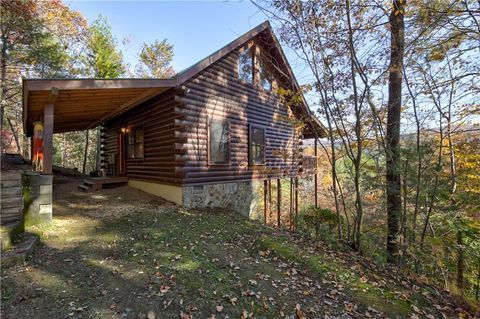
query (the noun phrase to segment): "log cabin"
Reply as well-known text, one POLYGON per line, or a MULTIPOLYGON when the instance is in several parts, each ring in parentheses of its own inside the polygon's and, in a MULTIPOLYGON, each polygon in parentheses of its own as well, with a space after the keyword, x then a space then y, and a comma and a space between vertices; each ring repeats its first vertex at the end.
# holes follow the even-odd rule
POLYGON ((266 218, 267 202, 267 187, 272 180, 289 179, 294 185, 298 185, 298 178, 307 175, 314 175, 317 181, 316 158, 304 156, 302 152, 302 140, 325 136, 325 129, 309 108, 283 51, 269 23, 264 22, 189 68, 168 79, 25 79, 23 83, 24 129, 28 137, 32 136, 35 123, 42 122, 44 126, 43 174, 51 174, 52 158, 52 134, 99 127, 101 138, 101 171, 107 176, 125 178, 130 186, 159 196, 186 207, 225 207, 256 218, 261 218, 256 212, 262 201, 266 218))

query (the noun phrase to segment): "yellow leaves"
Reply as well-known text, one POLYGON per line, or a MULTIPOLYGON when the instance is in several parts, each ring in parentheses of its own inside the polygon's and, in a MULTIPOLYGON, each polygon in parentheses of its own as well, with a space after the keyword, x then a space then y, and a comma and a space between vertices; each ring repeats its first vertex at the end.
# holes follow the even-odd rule
POLYGON ((394 14, 394 16, 397 16, 401 14, 404 14, 404 8, 406 4, 407 3, 403 0, 399 0, 397 1, 393 1, 392 6, 392 10, 394 14))

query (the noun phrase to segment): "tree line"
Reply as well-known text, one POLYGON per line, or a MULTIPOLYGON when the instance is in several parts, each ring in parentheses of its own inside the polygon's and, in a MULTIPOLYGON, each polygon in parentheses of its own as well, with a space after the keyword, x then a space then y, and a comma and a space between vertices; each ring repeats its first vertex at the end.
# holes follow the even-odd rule
POLYGON ((372 1, 287 0, 263 1, 253 1, 259 10, 269 17, 282 41, 296 57, 296 63, 305 67, 302 90, 325 125, 327 140, 318 139, 323 148, 322 162, 329 167, 329 185, 324 186, 332 198, 330 208, 337 214, 338 226, 334 231, 335 239, 380 262, 397 266, 406 271, 419 275, 468 300, 479 300, 480 270, 480 102, 480 2, 469 0, 404 1, 398 0, 383 2, 372 1))
MULTIPOLYGON (((173 76, 174 71, 171 65, 173 57, 173 46, 165 39, 157 39, 150 43, 144 43, 140 46, 137 63, 133 66, 125 61, 122 52, 106 18, 100 15, 91 24, 78 12, 71 9, 60 0, 45 1, 33 0, 1 0, 0 46, 1 118, 2 152, 8 151, 15 152, 29 156, 29 140, 23 135, 22 118, 22 78, 103 78, 108 79, 124 77, 151 78, 161 78, 173 76)), ((87 130, 54 135, 54 164, 66 167, 77 168, 85 173, 97 168, 97 130, 87 130)))

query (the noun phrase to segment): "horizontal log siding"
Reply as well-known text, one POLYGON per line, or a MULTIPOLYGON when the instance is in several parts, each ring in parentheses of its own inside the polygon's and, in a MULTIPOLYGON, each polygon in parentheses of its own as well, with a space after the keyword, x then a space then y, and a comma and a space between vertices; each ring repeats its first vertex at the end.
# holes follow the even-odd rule
POLYGON ((184 155, 178 155, 178 159, 183 160, 184 166, 176 168, 178 172, 184 173, 183 184, 199 184, 269 178, 278 178, 284 176, 294 176, 298 175, 300 155, 294 156, 294 145, 298 145, 300 137, 295 135, 292 125, 287 119, 290 113, 287 105, 271 94, 258 89, 237 79, 237 66, 238 52, 234 52, 227 56, 185 83, 190 92, 183 97, 177 97, 177 100, 183 102, 183 107, 176 110, 185 117, 175 122, 178 128, 177 136, 187 139, 184 144, 179 145, 178 149, 184 151, 184 155), (207 138, 207 117, 224 118, 230 120, 230 165, 208 165, 207 156, 208 143, 207 138), (265 166, 248 166, 248 144, 249 124, 265 127, 265 166), (289 156, 284 156, 285 151, 289 156))
POLYGON ((172 89, 107 122, 105 126, 107 135, 106 140, 106 153, 118 153, 117 148, 117 137, 118 133, 122 127, 135 126, 143 126, 144 132, 144 159, 126 159, 126 172, 128 177, 141 180, 176 185, 181 185, 182 179, 185 175, 178 168, 183 165, 183 161, 178 159, 179 154, 183 156, 184 152, 179 146, 186 140, 174 132, 177 130, 176 121, 182 120, 182 116, 177 113, 175 109, 181 106, 181 102, 176 99, 174 90, 172 89))

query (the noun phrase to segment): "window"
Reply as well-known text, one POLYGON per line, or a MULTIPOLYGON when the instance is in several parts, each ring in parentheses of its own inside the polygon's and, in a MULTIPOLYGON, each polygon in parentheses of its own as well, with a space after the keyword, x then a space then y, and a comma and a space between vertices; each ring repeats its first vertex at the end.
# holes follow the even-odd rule
POLYGON ((209 146, 208 159, 210 164, 228 164, 230 159, 229 156, 230 147, 229 130, 229 122, 226 120, 218 120, 210 119, 208 127, 209 141, 209 146))
POLYGON ((249 131, 249 161, 250 165, 260 165, 265 164, 265 129, 260 127, 250 126, 249 131))
POLYGON ((143 128, 132 128, 128 130, 128 135, 127 146, 128 158, 133 159, 143 158, 144 154, 144 133, 143 128))
POLYGON ((253 84, 253 57, 252 52, 250 48, 246 48, 243 52, 240 53, 239 62, 239 68, 238 72, 239 76, 239 79, 246 81, 253 84))
POLYGON ((263 61, 261 61, 259 67, 260 84, 263 89, 267 91, 270 91, 272 88, 272 83, 270 75, 269 75, 267 70, 263 61))

